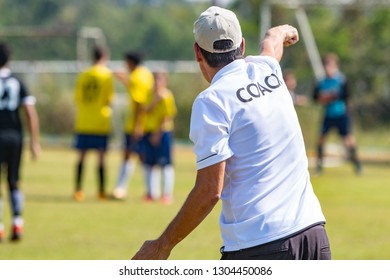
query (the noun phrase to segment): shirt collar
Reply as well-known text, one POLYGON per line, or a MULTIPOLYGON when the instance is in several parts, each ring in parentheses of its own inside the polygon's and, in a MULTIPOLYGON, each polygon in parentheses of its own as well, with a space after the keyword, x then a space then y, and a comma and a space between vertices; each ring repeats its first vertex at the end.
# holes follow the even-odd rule
POLYGON ((245 63, 245 60, 243 59, 237 59, 220 69, 213 78, 211 82, 212 85, 214 83, 228 73, 232 71, 237 68, 241 68, 245 63))

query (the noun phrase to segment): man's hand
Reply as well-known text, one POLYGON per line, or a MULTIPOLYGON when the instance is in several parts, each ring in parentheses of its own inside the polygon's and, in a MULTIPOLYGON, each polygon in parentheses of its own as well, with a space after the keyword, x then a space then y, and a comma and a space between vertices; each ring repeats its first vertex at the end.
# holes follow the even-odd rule
POLYGON ((282 25, 271 28, 267 31, 266 36, 263 41, 261 50, 260 55, 264 55, 273 57, 280 61, 283 55, 283 48, 293 45, 299 41, 299 36, 298 32, 296 28, 290 25, 286 24, 287 25, 282 25))
POLYGON ((163 250, 158 240, 149 240, 144 242, 144 243, 138 252, 133 256, 132 260, 166 260, 169 256, 171 251, 167 250, 163 250))
POLYGON ((284 37, 283 46, 286 47, 293 45, 299 41, 299 35, 297 30, 295 27, 288 25, 284 25, 279 28, 285 29, 284 30, 284 37))
POLYGON ((323 105, 326 105, 338 99, 338 94, 336 92, 332 91, 322 91, 319 96, 318 98, 318 102, 323 105))
POLYGON ((39 143, 34 141, 31 141, 30 144, 31 155, 33 160, 37 160, 37 159, 39 156, 41 151, 41 147, 39 143))

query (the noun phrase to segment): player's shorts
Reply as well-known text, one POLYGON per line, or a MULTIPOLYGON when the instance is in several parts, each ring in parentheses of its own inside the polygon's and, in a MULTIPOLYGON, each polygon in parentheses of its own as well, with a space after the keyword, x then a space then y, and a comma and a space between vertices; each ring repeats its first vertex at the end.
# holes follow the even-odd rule
POLYGON ((142 140, 138 140, 134 139, 133 135, 131 134, 126 133, 124 136, 124 149, 125 149, 132 152, 139 153, 140 151, 140 144, 142 140))
POLYGON ((318 224, 310 227, 291 236, 264 244, 257 246, 237 251, 228 252, 224 252, 222 247, 221 250, 222 255, 221 260, 331 260, 331 251, 328 238, 323 224, 318 224))
POLYGON ((22 135, 20 132, 12 130, 4 130, 0 132, 0 167, 5 164, 8 172, 7 179, 10 185, 15 186, 19 179, 19 173, 22 151, 22 146, 23 140, 22 135))
POLYGON ((337 129, 338 132, 340 136, 347 136, 351 131, 351 123, 349 115, 345 115, 340 117, 334 118, 325 117, 323 121, 321 132, 322 135, 326 135, 329 131, 329 130, 333 128, 337 129))
POLYGON ((161 138, 160 145, 156 146, 152 145, 150 141, 151 133, 146 134, 143 138, 141 144, 141 155, 145 164, 153 166, 154 165, 158 165, 163 166, 172 164, 172 154, 173 136, 173 132, 164 132, 161 138))
POLYGON ((103 151, 107 150, 108 142, 108 135, 101 135, 81 134, 76 134, 74 147, 78 150, 91 150, 89 149, 103 150, 103 151))

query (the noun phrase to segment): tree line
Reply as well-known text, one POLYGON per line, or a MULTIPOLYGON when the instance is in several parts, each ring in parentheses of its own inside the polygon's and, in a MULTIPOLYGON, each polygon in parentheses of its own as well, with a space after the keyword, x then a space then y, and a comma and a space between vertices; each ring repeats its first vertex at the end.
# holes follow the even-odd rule
MULTIPOLYGON (((98 27, 104 32, 113 60, 120 60, 126 50, 142 50, 147 60, 193 60, 193 22, 210 3, 204 1, 160 0, 82 0, 0 0, 0 9, 2 13, 0 20, 0 39, 9 43, 13 49, 14 58, 18 60, 73 60, 77 58, 76 47, 77 32, 84 26, 98 27)), ((346 74, 350 82, 353 94, 353 104, 361 125, 368 128, 380 124, 386 125, 390 116, 390 66, 390 6, 325 6, 313 5, 305 7, 320 53, 335 52, 340 56, 341 68, 346 74), (367 118, 366 113, 372 117, 367 118)), ((245 1, 231 1, 228 7, 235 11, 240 20, 246 41, 246 54, 257 54, 259 47, 260 20, 259 11, 265 0, 249 0, 245 1)), ((303 43, 287 50, 281 67, 293 69, 298 77, 299 84, 298 88, 302 94, 309 95, 315 79, 303 43)), ((272 8, 272 25, 288 23, 297 26, 293 8, 275 4, 272 8)))

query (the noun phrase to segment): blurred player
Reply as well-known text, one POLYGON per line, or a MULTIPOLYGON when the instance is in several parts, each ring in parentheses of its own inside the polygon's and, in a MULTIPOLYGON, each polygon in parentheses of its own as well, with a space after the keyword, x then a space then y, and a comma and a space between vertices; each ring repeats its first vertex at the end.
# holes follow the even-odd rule
POLYGON ((172 163, 172 154, 174 118, 177 112, 173 94, 167 87, 167 73, 163 72, 156 72, 154 75, 155 86, 154 87, 154 97, 152 101, 146 108, 145 135, 142 142, 142 150, 146 175, 147 193, 147 199, 154 201, 160 199, 165 204, 171 204, 174 185, 174 171, 172 163), (161 190, 160 185, 161 181, 160 174, 162 174, 163 193, 161 198, 161 190))
POLYGON ((112 72, 108 69, 106 65, 108 61, 108 51, 101 47, 95 47, 93 51, 93 66, 80 74, 77 80, 75 94, 76 111, 75 128, 76 137, 75 142, 75 147, 79 153, 79 158, 77 164, 74 198, 77 202, 84 200, 84 194, 82 190, 82 181, 85 158, 87 151, 92 150, 96 150, 98 154, 98 161, 97 170, 99 186, 98 194, 98 198, 103 199, 106 197, 105 180, 106 175, 105 168, 105 157, 108 143, 108 139, 112 129, 111 124, 111 106, 114 96, 113 79, 112 72))
POLYGON ((360 174, 362 170, 362 167, 357 155, 356 141, 351 131, 351 118, 348 106, 349 95, 349 89, 344 75, 339 69, 339 59, 337 55, 333 53, 329 53, 324 58, 324 64, 326 76, 316 84, 313 94, 313 97, 315 101, 324 106, 324 115, 320 134, 317 145, 317 162, 316 171, 318 174, 322 172, 323 168, 324 143, 327 135, 331 128, 336 128, 340 136, 342 137, 348 152, 348 158, 354 165, 356 174, 360 174))
MULTIPOLYGON (((23 226, 24 221, 22 217, 23 203, 23 195, 19 187, 19 172, 22 152, 23 140, 22 124, 19 113, 19 109, 22 108, 26 114, 30 137, 30 147, 33 159, 36 159, 40 151, 39 136, 39 122, 35 107, 36 99, 28 93, 27 89, 21 81, 13 75, 7 65, 10 58, 10 51, 6 44, 0 43, 0 175, 2 170, 7 170, 7 177, 9 192, 10 204, 12 208, 12 229, 10 239, 14 241, 20 240, 22 236, 23 226)), ((3 201, 0 199, 0 242, 4 237, 4 225, 2 221, 3 215, 3 201)), ((0 197, 1 199, 1 187, 0 189, 0 197)))
POLYGON ((129 52, 125 54, 126 66, 128 71, 115 73, 117 78, 122 82, 128 91, 129 95, 129 109, 127 119, 125 125, 125 141, 123 151, 123 161, 121 165, 116 186, 115 187, 113 193, 113 197, 117 199, 124 199, 127 195, 128 182, 135 168, 135 162, 132 156, 139 152, 139 143, 143 136, 144 130, 145 106, 151 101, 154 81, 153 75, 149 69, 142 65, 142 55, 136 52, 129 52))

